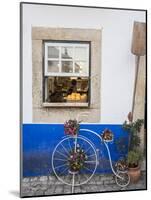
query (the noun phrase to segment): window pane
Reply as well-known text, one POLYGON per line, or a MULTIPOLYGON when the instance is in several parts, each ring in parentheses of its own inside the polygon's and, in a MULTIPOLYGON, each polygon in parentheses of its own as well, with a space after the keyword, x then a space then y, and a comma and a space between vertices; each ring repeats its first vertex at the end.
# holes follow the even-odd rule
POLYGON ((62 72, 72 73, 73 71, 73 62, 71 61, 62 61, 62 72))
POLYGON ((48 47, 48 58, 59 58, 59 48, 57 47, 48 47))
POLYGON ((88 74, 88 66, 87 62, 79 61, 77 62, 75 62, 75 73, 86 74, 88 74))
POLYGON ((57 61, 48 61, 48 72, 59 72, 59 62, 57 61))
POLYGON ((73 59, 73 48, 71 47, 62 47, 61 53, 61 57, 64 59, 73 59))
POLYGON ((87 48, 83 47, 75 47, 75 60, 87 60, 87 48))
POLYGON ((89 88, 89 82, 88 78, 74 77, 47 77, 45 80, 45 101, 49 103, 54 103, 59 102, 66 103, 71 102, 69 103, 76 102, 88 102, 89 88))

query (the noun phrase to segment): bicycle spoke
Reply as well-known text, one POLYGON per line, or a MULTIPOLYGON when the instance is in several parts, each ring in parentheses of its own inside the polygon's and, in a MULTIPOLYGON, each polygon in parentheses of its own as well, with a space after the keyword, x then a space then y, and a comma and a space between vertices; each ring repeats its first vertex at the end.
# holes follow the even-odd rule
POLYGON ((54 160, 63 161, 68 161, 66 159, 54 158, 54 160))
POLYGON ((96 155, 94 154, 90 154, 92 155, 88 155, 87 157, 92 157, 96 155))
POLYGON ((85 153, 89 151, 91 149, 91 145, 85 152, 84 150, 85 153))
POLYGON ((92 170, 84 166, 85 169, 91 172, 94 172, 92 170))
POLYGON ((69 139, 71 138, 68 138, 68 143, 70 150, 71 152, 72 150, 70 140, 69 139))
POLYGON ((61 144, 62 147, 67 154, 68 156, 69 154, 69 153, 65 147, 64 148, 63 144, 61 144))
POLYGON ((69 164, 65 164, 61 165, 54 168, 57 169, 64 166, 67 166, 69 164))
POLYGON ((82 145, 80 145, 81 150, 83 146, 85 141, 84 142, 83 140, 82 145))
POLYGON ((86 161, 84 162, 90 164, 88 163, 92 164, 91 163, 95 164, 96 163, 95 159, 94 161, 86 161))
POLYGON ((59 174, 63 174, 67 169, 68 171, 68 167, 67 167, 59 174))
POLYGON ((63 156, 64 157, 68 159, 68 157, 64 154, 56 150, 56 152, 63 156))

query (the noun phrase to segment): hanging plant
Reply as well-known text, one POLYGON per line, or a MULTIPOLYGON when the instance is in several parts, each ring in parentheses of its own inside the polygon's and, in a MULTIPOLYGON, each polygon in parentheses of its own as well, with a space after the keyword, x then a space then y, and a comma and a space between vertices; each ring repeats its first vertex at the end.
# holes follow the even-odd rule
POLYGON ((102 133, 102 139, 105 141, 112 141, 113 139, 113 134, 111 130, 107 129, 105 129, 102 133))
POLYGON ((77 120, 73 120, 69 119, 71 120, 66 121, 64 125, 64 131, 66 135, 76 136, 78 134, 79 130, 79 124, 77 120))

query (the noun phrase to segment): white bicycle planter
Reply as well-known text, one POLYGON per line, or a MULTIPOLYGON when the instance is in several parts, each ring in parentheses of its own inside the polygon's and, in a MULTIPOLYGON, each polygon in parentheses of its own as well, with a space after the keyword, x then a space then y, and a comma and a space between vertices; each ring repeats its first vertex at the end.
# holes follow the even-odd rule
MULTIPOLYGON (((74 187, 82 185, 87 183, 92 178, 96 171, 97 167, 99 163, 99 158, 95 146, 89 139, 82 135, 78 135, 74 136, 65 136, 56 146, 52 154, 52 168, 54 173, 58 179, 59 180, 64 184, 68 185, 72 187, 72 193, 74 193, 74 187), (75 152, 79 150, 77 149, 82 149, 87 157, 83 164, 83 169, 75 172, 71 171, 69 165, 69 159, 71 155, 70 152, 73 151, 75 152)), ((130 178, 127 171, 123 171, 115 170, 112 163, 111 155, 110 150, 108 144, 108 142, 103 140, 101 136, 97 133, 91 130, 87 129, 79 129, 80 134, 81 132, 90 133, 96 135, 105 146, 107 151, 110 165, 112 171, 115 176, 115 180, 117 185, 121 187, 126 187, 130 182, 130 178)))

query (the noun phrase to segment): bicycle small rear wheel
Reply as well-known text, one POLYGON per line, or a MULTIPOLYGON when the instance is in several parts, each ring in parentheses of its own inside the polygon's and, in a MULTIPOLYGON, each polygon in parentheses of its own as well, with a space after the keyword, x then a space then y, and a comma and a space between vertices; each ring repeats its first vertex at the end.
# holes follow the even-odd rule
POLYGON ((116 184, 121 187, 125 187, 129 185, 130 181, 130 177, 128 173, 126 172, 117 172, 117 176, 115 178, 116 184))

